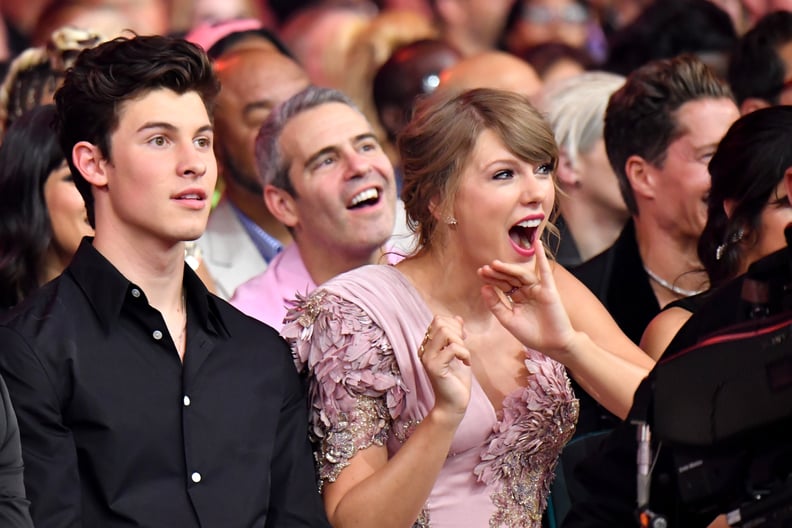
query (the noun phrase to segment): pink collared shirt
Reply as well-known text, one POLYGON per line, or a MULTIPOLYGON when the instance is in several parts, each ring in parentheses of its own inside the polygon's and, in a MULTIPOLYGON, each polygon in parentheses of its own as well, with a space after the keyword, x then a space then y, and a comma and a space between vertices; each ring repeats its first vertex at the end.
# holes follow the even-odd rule
POLYGON ((274 257, 265 271, 239 286, 230 300, 231 304, 244 313, 269 325, 277 330, 281 329, 285 315, 290 307, 290 303, 295 297, 296 292, 306 295, 315 289, 316 285, 305 266, 296 243, 290 243, 279 254, 274 257))
MULTIPOLYGON (((266 270, 239 286, 230 300, 232 305, 247 315, 259 320, 280 331, 286 314, 298 292, 305 297, 317 287, 305 266, 296 243, 290 243, 276 256, 271 260, 266 270)), ((388 264, 394 264, 404 258, 395 250, 387 253, 388 264)))

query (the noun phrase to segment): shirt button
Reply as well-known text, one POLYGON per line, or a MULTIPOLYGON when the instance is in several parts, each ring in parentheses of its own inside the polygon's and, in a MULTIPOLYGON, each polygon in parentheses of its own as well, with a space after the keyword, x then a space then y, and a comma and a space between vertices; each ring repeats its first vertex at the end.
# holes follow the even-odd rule
POLYGON ((183 403, 185 407, 190 405, 191 403, 189 396, 185 395, 183 398, 183 403))
POLYGON ((131 291, 131 295, 135 298, 139 298, 141 294, 140 290, 136 288, 133 288, 131 291))
POLYGON ((191 475, 191 479, 194 483, 198 483, 201 481, 202 477, 200 473, 198 472, 193 472, 191 475))
POLYGON ((163 334, 161 331, 157 330, 156 330, 152 333, 152 337, 156 340, 161 340, 163 336, 163 334))

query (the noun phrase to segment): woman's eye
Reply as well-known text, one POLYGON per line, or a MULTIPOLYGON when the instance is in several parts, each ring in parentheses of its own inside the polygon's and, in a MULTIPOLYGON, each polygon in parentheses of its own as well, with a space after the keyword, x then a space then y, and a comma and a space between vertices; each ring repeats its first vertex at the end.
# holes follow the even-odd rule
POLYGON ((501 180, 508 179, 512 178, 514 174, 512 170, 502 170, 498 171, 494 174, 493 179, 497 180, 501 180))
POLYGON ((538 165, 533 172, 538 175, 551 175, 553 171, 553 164, 547 163, 538 165))

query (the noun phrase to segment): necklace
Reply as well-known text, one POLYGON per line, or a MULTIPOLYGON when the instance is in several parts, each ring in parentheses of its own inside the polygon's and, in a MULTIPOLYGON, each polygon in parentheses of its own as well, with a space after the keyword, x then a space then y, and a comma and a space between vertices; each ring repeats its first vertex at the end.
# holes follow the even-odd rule
POLYGON ((689 290, 681 288, 663 279, 653 272, 646 266, 644 265, 644 270, 651 279, 664 288, 676 294, 684 297, 688 297, 699 294, 705 291, 705 289, 697 290, 689 290))

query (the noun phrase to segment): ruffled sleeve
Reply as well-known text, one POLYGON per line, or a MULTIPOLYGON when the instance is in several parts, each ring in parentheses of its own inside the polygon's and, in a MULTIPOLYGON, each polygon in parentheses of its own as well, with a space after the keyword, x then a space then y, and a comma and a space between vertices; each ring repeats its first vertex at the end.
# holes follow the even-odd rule
POLYGON ((290 343, 298 370, 307 369, 310 379, 311 423, 310 432, 317 449, 316 456, 321 482, 334 481, 340 472, 357 452, 374 444, 384 446, 393 421, 403 410, 405 390, 392 348, 382 328, 374 322, 364 310, 355 303, 324 290, 319 290, 307 297, 298 297, 295 307, 287 315, 281 334, 290 343))

